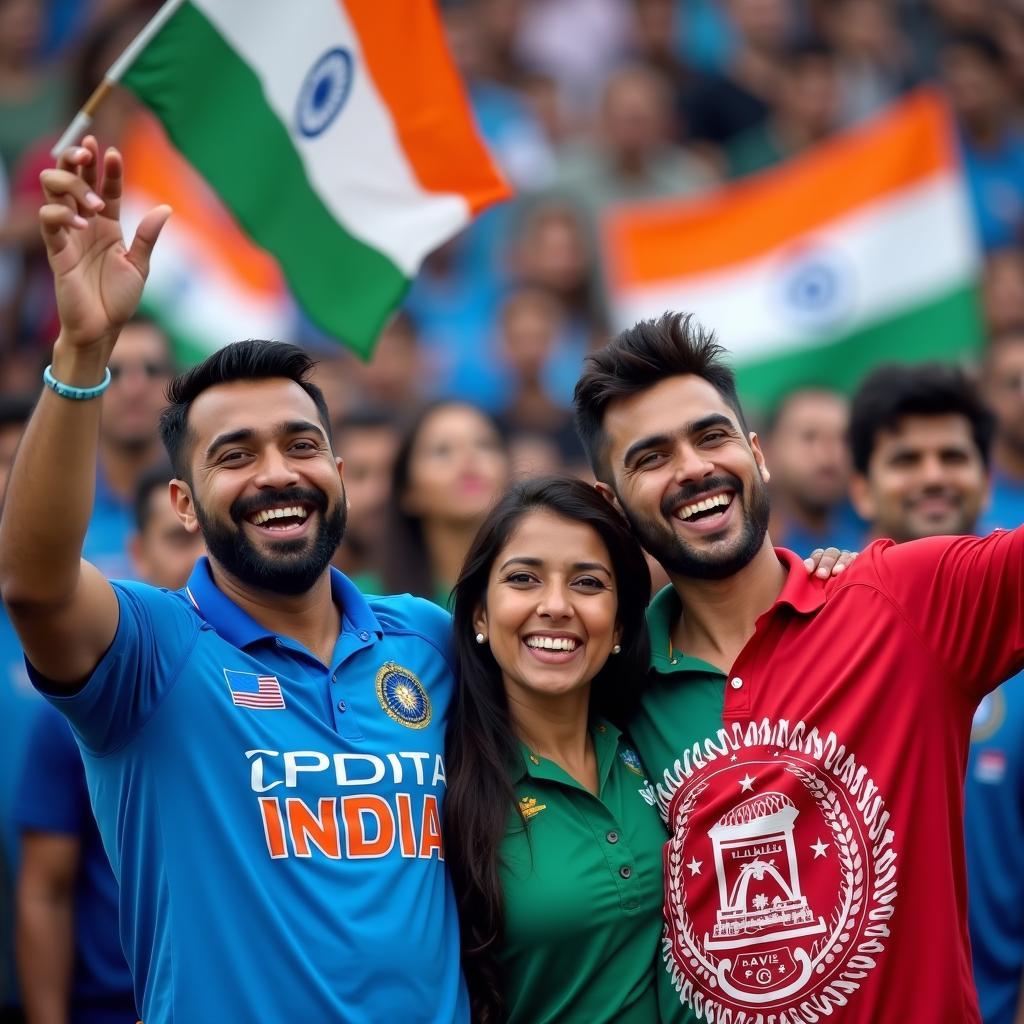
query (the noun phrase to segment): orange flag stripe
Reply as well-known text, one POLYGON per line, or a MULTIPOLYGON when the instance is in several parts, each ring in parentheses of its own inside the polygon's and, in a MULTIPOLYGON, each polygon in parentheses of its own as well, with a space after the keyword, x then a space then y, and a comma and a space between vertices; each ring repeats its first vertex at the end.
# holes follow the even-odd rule
POLYGON ((129 169, 131 189, 147 193, 155 203, 167 203, 173 208, 175 221, 188 229, 240 283, 255 292, 271 296, 284 293, 283 278, 275 260, 251 242, 209 186, 176 150, 155 118, 143 111, 132 117, 122 140, 125 163, 129 169))
POLYGON ((781 166, 724 187, 707 196, 622 206, 609 212, 604 221, 604 238, 611 283, 620 289, 716 271, 733 264, 762 255, 790 239, 814 229, 889 193, 915 184, 955 165, 954 144, 946 105, 935 91, 921 88, 882 115, 831 140, 781 166))
POLYGON ((392 115, 401 144, 421 186, 430 192, 462 194, 474 214, 487 204, 511 194, 478 135, 466 93, 448 53, 443 28, 433 2, 413 0, 337 0, 358 32, 366 68, 392 115))

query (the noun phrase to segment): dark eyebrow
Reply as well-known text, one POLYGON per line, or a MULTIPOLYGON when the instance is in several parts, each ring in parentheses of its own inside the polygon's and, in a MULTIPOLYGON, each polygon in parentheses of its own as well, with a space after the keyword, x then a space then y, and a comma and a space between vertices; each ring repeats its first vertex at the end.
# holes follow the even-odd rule
MULTIPOLYGON (((503 571, 507 567, 512 564, 519 564, 531 567, 539 567, 543 565, 542 560, 537 558, 525 556, 514 556, 507 560, 499 567, 499 571, 503 571)), ((600 571, 612 576, 611 572, 607 567, 600 563, 594 562, 576 562, 570 568, 574 571, 600 571)))
POLYGON ((208 459, 213 453, 222 447, 240 442, 251 440, 255 435, 255 431, 250 428, 244 428, 233 431, 224 433, 215 437, 206 450, 205 454, 208 459))
POLYGON ((735 425, 729 417, 720 413, 712 413, 698 420, 685 424, 672 434, 665 433, 652 435, 642 438, 630 445, 623 457, 623 464, 627 465, 639 453, 648 449, 663 446, 671 442, 676 438, 689 436, 716 426, 726 427, 735 430, 735 425))
MULTIPOLYGON (((256 436, 256 431, 251 428, 242 428, 237 430, 218 435, 207 448, 205 453, 207 458, 213 455, 219 448, 236 443, 253 440, 256 436)), ((277 437, 309 432, 315 433, 326 439, 323 428, 314 422, 300 419, 282 423, 273 429, 277 437)))

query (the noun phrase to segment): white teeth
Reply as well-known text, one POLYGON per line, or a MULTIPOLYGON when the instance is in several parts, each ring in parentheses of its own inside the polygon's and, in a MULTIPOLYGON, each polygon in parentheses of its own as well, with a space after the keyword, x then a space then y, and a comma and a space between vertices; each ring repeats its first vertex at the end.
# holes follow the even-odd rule
POLYGON ((726 494, 720 494, 683 507, 675 513, 679 519, 688 519, 699 512, 707 511, 720 506, 728 506, 732 499, 732 495, 726 494))
POLYGON ((524 641, 530 647, 550 650, 567 651, 574 651, 578 645, 578 641, 571 638, 557 638, 538 636, 531 636, 524 641))
POLYGON ((250 521, 255 525, 259 526, 275 518, 296 517, 304 520, 308 517, 308 513, 304 508, 297 506, 290 507, 282 507, 267 509, 257 513, 251 517, 250 521))

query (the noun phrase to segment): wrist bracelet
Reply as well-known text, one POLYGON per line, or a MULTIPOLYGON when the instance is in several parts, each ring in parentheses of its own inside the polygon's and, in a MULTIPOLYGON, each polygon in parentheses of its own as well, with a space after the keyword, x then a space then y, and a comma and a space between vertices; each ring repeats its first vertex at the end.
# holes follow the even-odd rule
POLYGON ((81 401, 92 399, 102 395, 111 383, 111 373, 109 367, 105 368, 105 375, 101 383, 95 386, 86 388, 78 387, 61 382, 52 375, 52 364, 43 369, 43 383, 61 397, 72 400, 81 401))

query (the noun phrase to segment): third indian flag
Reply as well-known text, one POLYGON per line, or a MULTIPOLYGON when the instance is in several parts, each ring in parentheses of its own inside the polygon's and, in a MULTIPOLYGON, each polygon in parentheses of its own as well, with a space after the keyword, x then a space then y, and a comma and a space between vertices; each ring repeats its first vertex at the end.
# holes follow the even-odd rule
POLYGON ((604 224, 605 255, 618 327, 671 310, 693 312, 716 333, 733 355, 744 397, 769 408, 789 388, 811 383, 849 389, 867 368, 880 361, 952 357, 979 344, 980 326, 975 293, 980 257, 968 202, 958 165, 952 127, 941 99, 925 89, 906 98, 876 118, 779 167, 698 198, 626 206, 611 211, 604 224))

